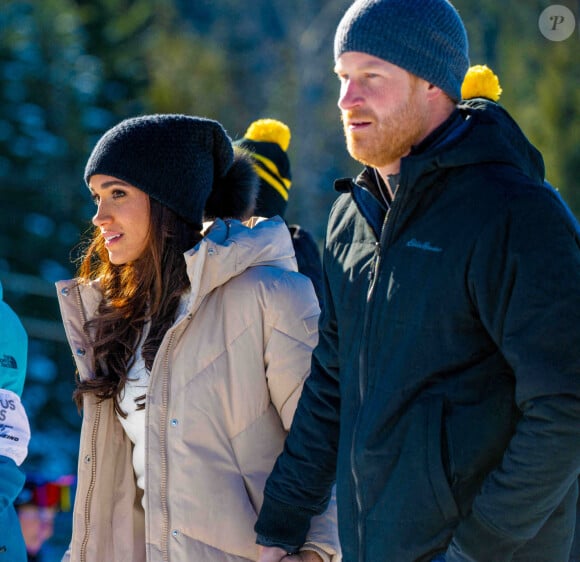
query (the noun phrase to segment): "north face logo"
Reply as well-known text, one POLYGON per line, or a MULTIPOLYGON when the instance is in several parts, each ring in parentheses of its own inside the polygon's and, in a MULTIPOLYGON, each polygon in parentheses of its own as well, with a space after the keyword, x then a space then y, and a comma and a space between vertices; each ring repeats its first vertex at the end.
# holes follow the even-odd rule
POLYGON ((0 356, 0 366, 3 367, 12 369, 16 369, 18 368, 16 360, 13 356, 8 355, 4 354, 5 355, 0 356))

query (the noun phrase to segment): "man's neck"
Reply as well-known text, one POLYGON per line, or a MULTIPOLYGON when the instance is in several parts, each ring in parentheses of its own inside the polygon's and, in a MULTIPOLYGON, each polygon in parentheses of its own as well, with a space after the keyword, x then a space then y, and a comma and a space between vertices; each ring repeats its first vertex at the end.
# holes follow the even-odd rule
POLYGON ((380 167, 376 169, 383 181, 389 191, 391 199, 393 196, 389 182, 389 176, 397 175, 400 173, 401 159, 400 159, 395 162, 390 163, 385 166, 380 167))

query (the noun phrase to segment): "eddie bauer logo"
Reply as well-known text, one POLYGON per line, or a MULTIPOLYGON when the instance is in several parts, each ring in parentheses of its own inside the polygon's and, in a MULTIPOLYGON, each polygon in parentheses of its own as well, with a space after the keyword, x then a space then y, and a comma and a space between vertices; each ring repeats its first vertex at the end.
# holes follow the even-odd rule
POLYGON ((407 242, 406 246, 432 252, 443 252, 442 248, 434 246, 432 246, 430 242, 421 242, 415 239, 412 239, 407 242))

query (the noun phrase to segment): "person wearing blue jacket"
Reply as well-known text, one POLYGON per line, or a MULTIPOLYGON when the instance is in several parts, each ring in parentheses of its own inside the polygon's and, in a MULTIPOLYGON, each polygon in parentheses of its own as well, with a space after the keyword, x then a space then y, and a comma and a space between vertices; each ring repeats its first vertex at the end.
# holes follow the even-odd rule
POLYGON ((344 562, 431 562, 568 562, 575 522, 580 458, 580 238, 576 219, 546 180, 543 159, 504 108, 489 98, 462 99, 461 87, 469 64, 466 32, 456 9, 446 0, 356 0, 344 14, 334 38, 335 71, 340 82, 339 104, 349 154, 366 166, 358 178, 337 181, 340 194, 330 213, 323 257, 324 303, 310 377, 304 388, 285 447, 266 484, 263 503, 255 529, 262 548, 260 562, 290 561, 302 541, 311 516, 321 512, 336 481, 339 532, 344 562))
POLYGON ((27 558, 26 549, 14 503, 25 482, 25 474, 18 468, 27 456, 30 431, 27 415, 20 401, 26 373, 28 342, 28 336, 18 317, 12 309, 3 299, 3 289, 0 282, 0 562, 25 562, 27 558))

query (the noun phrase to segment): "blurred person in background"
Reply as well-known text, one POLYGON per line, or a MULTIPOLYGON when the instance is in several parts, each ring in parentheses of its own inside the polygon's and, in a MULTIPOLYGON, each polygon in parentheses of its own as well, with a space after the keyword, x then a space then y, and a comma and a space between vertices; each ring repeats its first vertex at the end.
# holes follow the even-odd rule
POLYGON ((75 481, 74 476, 68 475, 50 481, 36 474, 28 474, 25 484, 15 503, 25 544, 29 562, 43 562, 42 547, 54 534, 54 522, 59 511, 70 511, 71 503, 71 487, 75 481))
MULTIPOLYGON (((288 150, 291 138, 291 130, 284 122, 269 118, 263 118, 252 122, 242 138, 233 143, 248 151, 253 160, 255 169, 260 179, 260 185, 254 215, 269 218, 277 215, 285 219, 292 183, 291 164, 288 155, 288 150)), ((322 309, 322 267, 319 249, 311 233, 298 224, 288 224, 291 235, 299 271, 311 279, 322 309)))

